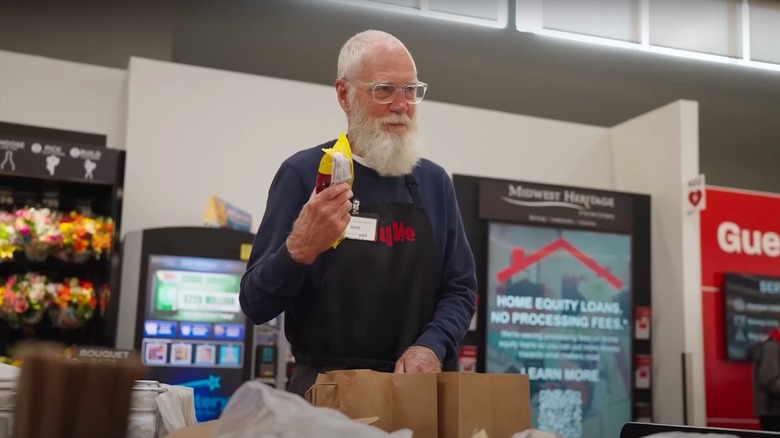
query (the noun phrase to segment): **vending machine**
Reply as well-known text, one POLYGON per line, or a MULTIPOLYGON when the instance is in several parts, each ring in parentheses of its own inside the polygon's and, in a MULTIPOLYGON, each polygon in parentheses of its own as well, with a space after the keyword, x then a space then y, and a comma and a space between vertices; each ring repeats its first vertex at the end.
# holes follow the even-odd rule
POLYGON ((240 280, 246 269, 246 263, 253 239, 253 234, 234 230, 199 227, 175 227, 143 230, 126 234, 122 246, 121 291, 118 303, 118 329, 116 335, 116 348, 133 349, 139 352, 147 369, 147 378, 168 384, 192 387, 194 391, 196 415, 199 422, 218 418, 236 389, 250 379, 259 378, 277 387, 277 344, 267 344, 259 351, 255 350, 255 327, 242 313, 239 302, 240 280), (257 370, 263 370, 263 375, 257 375, 257 370))

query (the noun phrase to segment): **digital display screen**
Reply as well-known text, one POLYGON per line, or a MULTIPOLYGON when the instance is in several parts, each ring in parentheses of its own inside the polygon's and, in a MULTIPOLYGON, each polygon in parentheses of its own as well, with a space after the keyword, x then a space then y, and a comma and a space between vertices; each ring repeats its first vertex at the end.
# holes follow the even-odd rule
POLYGON ((241 310, 239 300, 240 280, 247 266, 244 261, 174 256, 151 255, 148 264, 146 308, 143 322, 142 355, 145 365, 159 369, 153 374, 164 383, 188 386, 195 388, 196 415, 199 422, 217 418, 232 393, 241 383, 241 376, 247 353, 244 349, 245 337, 253 335, 245 330, 246 319, 241 310))
POLYGON ((780 277, 772 277, 743 274, 725 274, 723 292, 725 302, 724 309, 726 345, 728 359, 738 361, 749 361, 748 351, 750 347, 766 339, 769 332, 780 325, 780 277))
POLYGON ((489 227, 486 372, 527 374, 531 382, 531 406, 533 427, 568 437, 596 438, 619 435, 623 425, 631 420, 632 365, 631 360, 632 311, 631 294, 631 235, 511 224, 491 223, 489 227))

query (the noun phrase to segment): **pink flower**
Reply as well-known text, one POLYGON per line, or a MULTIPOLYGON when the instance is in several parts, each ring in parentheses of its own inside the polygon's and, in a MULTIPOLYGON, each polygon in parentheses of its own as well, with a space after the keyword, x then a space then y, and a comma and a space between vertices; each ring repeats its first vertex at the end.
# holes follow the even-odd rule
POLYGON ((23 299, 19 299, 15 304, 15 309, 16 313, 22 314, 22 313, 26 312, 29 306, 28 305, 27 301, 23 299))
POLYGON ((18 233, 27 236, 30 234, 30 227, 25 223, 23 222, 19 223, 18 221, 17 225, 17 229, 18 233))

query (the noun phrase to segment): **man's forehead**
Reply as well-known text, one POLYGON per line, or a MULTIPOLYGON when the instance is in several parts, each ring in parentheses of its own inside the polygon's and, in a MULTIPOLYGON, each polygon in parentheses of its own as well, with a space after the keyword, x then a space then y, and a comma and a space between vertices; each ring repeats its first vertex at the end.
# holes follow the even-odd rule
POLYGON ((401 49, 394 49, 378 48, 369 52, 363 60, 361 72, 363 79, 372 82, 416 81, 416 74, 413 60, 407 52, 401 49))

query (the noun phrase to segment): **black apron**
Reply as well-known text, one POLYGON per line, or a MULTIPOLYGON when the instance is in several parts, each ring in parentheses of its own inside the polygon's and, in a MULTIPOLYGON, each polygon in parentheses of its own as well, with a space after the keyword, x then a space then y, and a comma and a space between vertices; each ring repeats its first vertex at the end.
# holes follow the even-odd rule
POLYGON ((295 369, 288 390, 301 395, 312 386, 318 373, 334 370, 363 368, 392 372, 396 362, 407 348, 411 346, 421 334, 424 326, 431 321, 435 309, 438 272, 437 254, 431 226, 422 204, 417 184, 412 175, 407 175, 405 181, 414 203, 392 203, 361 207, 358 215, 379 218, 375 242, 344 239, 337 248, 322 253, 307 277, 311 292, 300 294, 286 314, 287 323, 292 325, 291 337, 292 351, 296 361, 295 369))

